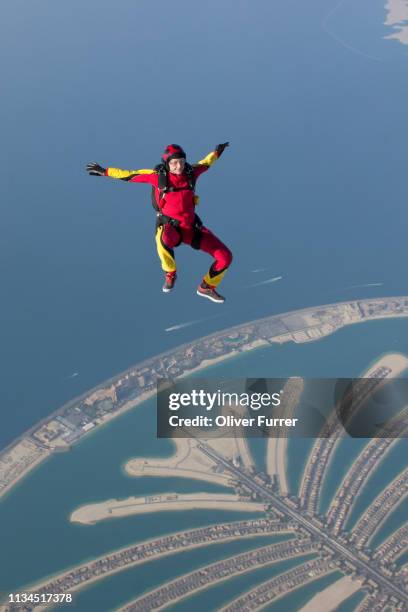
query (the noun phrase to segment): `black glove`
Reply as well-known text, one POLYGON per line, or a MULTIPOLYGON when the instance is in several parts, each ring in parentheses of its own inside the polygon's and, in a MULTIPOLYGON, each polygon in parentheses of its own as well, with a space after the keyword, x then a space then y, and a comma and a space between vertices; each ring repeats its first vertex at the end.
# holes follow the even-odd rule
POLYGON ((86 171, 91 175, 96 176, 104 176, 105 174, 106 169, 102 167, 98 164, 94 162, 90 163, 88 163, 86 167, 86 171))
POLYGON ((218 155, 219 158, 223 152, 225 149, 225 148, 229 146, 229 142, 224 142, 226 143, 219 144, 216 146, 215 151, 218 155))

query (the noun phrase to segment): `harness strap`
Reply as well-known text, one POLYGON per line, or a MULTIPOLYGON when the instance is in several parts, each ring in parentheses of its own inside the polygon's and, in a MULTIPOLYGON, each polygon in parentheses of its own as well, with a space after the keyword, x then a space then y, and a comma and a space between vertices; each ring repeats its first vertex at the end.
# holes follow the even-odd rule
POLYGON ((176 219, 170 217, 166 215, 159 211, 158 211, 156 215, 156 224, 157 226, 169 224, 172 225, 177 228, 180 226, 180 221, 176 219))
MULTIPOLYGON (((189 185, 185 187, 174 187, 168 184, 168 173, 165 164, 162 163, 155 166, 154 170, 158 173, 158 180, 159 202, 162 200, 166 193, 171 192, 175 192, 185 190, 195 191, 195 185, 196 181, 194 176, 194 172, 193 168, 190 164, 186 163, 184 172, 187 176, 189 185)), ((152 191, 152 203, 155 210, 159 210, 155 196, 155 189, 153 186, 152 191)))
MULTIPOLYGON (((159 205, 156 199, 155 188, 152 186, 152 205, 156 212, 156 228, 169 224, 176 228, 180 234, 180 243, 181 237, 180 221, 164 214, 161 209, 160 204, 166 193, 187 190, 195 192, 195 180, 193 167, 186 163, 185 166, 185 172, 187 175, 189 186, 183 187, 174 187, 168 184, 168 175, 165 164, 159 164, 154 169, 158 174, 159 205)), ((203 224, 199 216, 195 214, 193 226, 194 232, 193 239, 191 245, 193 249, 199 249, 201 241, 201 229, 203 224)))
MULTIPOLYGON (((176 219, 164 214, 160 210, 156 215, 156 225, 163 225, 170 224, 176 227, 180 227, 180 220, 176 219)), ((193 226, 194 229, 202 229, 203 223, 199 216, 195 214, 193 226)))

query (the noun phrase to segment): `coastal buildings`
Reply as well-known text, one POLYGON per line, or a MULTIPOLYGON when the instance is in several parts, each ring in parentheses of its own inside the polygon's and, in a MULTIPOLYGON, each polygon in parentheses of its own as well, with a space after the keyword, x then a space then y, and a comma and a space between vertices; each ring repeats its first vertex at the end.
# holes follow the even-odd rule
MULTIPOLYGON (((370 547, 370 540, 378 527, 406 494, 406 475, 402 474, 386 488, 362 516, 360 524, 348 534, 345 528, 350 505, 371 472, 383 459, 392 444, 388 437, 375 439, 369 442, 354 473, 348 474, 342 483, 326 516, 318 515, 318 506, 324 474, 320 466, 329 464, 337 438, 333 435, 322 440, 321 446, 315 448, 310 457, 320 459, 305 472, 311 479, 303 487, 298 497, 282 487, 283 481, 279 477, 283 461, 281 452, 275 466, 268 474, 258 473, 248 454, 242 451, 220 459, 205 446, 197 451, 212 461, 205 465, 210 478, 216 478, 254 506, 260 505, 265 516, 263 525, 277 533, 291 532, 293 543, 274 550, 287 551, 289 557, 295 557, 306 543, 317 559, 303 562, 295 572, 282 576, 242 602, 231 602, 231 606, 256 605, 263 601, 271 601, 319 575, 337 571, 360 581, 371 605, 392 605, 396 608, 406 605, 406 576, 394 563, 406 550, 404 531, 398 532, 402 539, 392 537, 385 546, 383 555, 370 547)), ((408 315, 407 298, 394 298, 388 303, 386 299, 327 306, 298 313, 268 318, 203 338, 140 364, 64 406, 28 432, 2 453, 0 460, 0 478, 3 493, 10 489, 31 468, 56 452, 66 449, 100 425, 132 408, 154 394, 158 377, 178 378, 212 363, 270 343, 286 341, 305 342, 320 334, 331 333, 343 325, 377 318, 408 315)), ((133 549, 116 557, 116 552, 73 569, 59 578, 56 586, 64 591, 87 586, 89 581, 151 558, 145 549, 139 549, 135 557, 133 549)), ((397 375, 405 366, 401 356, 395 361, 377 362, 362 382, 360 399, 363 404, 367 394, 382 380, 397 375)), ((165 587, 166 596, 172 600, 202 584, 214 584, 216 574, 209 568, 207 582, 202 578, 185 578, 173 588, 165 587)), ((260 551, 247 558, 235 559, 221 568, 227 572, 235 572, 267 562, 273 558, 260 551)), ((149 551, 153 554, 172 554, 174 542, 159 540, 149 551)), ((298 399, 301 386, 300 381, 293 391, 293 397, 298 399)), ((183 547, 195 544, 185 535, 183 547)), ((335 433, 337 424, 333 421, 331 434, 335 433)), ((50 582, 38 587, 50 589, 50 582)), ((147 473, 150 467, 148 461, 144 467, 147 473)))

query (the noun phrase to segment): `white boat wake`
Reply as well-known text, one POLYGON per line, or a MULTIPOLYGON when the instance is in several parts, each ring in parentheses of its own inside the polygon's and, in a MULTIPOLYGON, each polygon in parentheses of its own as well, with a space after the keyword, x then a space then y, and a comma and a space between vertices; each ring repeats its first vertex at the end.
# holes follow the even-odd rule
POLYGON ((208 317, 207 317, 178 324, 165 328, 165 331, 168 332, 176 331, 196 324, 205 322, 206 321, 223 316, 225 314, 223 313, 208 317))
POLYGON ((252 284, 246 287, 249 288, 255 287, 257 286, 264 285, 276 282, 284 278, 282 277, 284 276, 277 276, 269 279, 252 284))
POLYGON ((380 57, 374 56, 359 49, 350 44, 338 35, 329 27, 328 23, 336 12, 345 4, 346 0, 340 0, 340 2, 323 18, 321 22, 321 26, 324 32, 334 40, 350 51, 368 59, 381 62, 385 60, 380 57))

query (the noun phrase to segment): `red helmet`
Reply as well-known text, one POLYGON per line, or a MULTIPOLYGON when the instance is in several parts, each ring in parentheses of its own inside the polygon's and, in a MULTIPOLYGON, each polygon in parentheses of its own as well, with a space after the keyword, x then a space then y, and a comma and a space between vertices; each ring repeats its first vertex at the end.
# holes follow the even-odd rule
POLYGON ((183 149, 179 145, 175 144, 171 144, 166 147, 162 156, 162 161, 167 164, 171 159, 182 158, 186 159, 186 155, 183 149))

